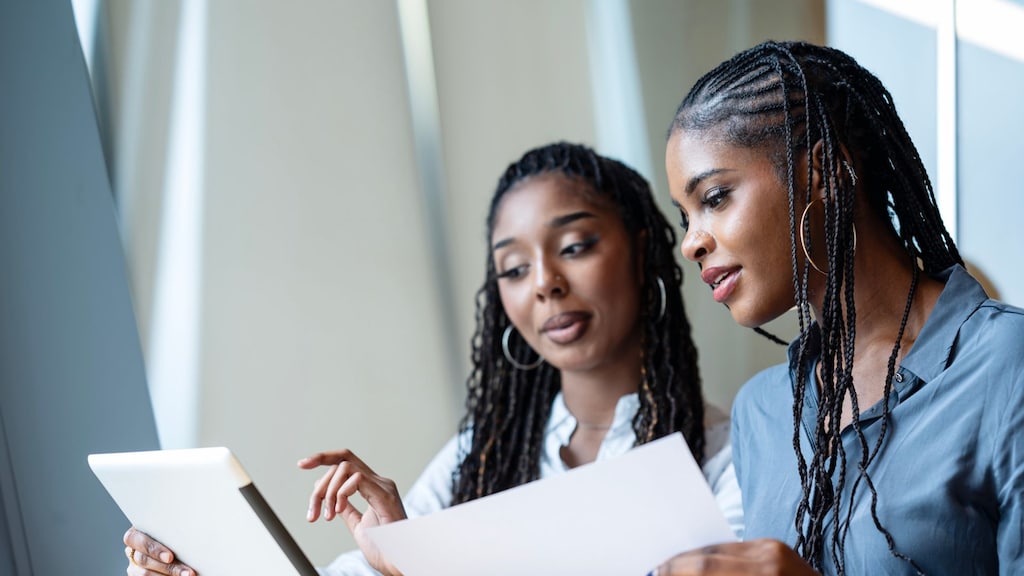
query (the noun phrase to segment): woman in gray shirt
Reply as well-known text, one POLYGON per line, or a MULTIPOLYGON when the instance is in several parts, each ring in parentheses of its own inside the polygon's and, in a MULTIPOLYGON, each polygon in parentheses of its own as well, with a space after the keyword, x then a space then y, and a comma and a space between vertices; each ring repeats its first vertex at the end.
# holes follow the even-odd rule
POLYGON ((732 436, 736 471, 743 495, 747 542, 714 547, 670 559, 656 574, 1007 574, 1024 572, 1024 311, 989 299, 962 267, 963 262, 940 217, 927 174, 887 92, 878 79, 841 51, 809 44, 768 42, 736 55, 701 78, 684 99, 671 126, 666 155, 671 194, 680 208, 683 256, 698 263, 715 300, 726 305, 737 323, 755 328, 796 306, 802 335, 789 346, 789 362, 758 375, 745 386, 734 403, 732 436))

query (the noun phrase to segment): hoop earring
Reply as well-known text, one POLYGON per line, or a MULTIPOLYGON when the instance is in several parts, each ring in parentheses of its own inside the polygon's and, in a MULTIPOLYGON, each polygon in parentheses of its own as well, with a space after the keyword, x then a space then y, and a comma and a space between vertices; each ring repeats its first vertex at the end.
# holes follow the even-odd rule
POLYGON ((660 306, 659 313, 656 319, 656 322, 660 321, 664 318, 667 302, 666 290, 664 282, 660 276, 656 276, 656 282, 659 288, 660 302, 660 306))
POLYGON ((545 360, 539 355, 536 361, 530 364, 526 364, 519 362, 512 357, 509 346, 509 340, 514 326, 510 323, 503 332, 502 341, 502 347, 504 355, 507 361, 515 367, 515 368, 526 371, 537 368, 545 360))
MULTIPOLYGON (((805 208, 801 216, 800 223, 799 236, 802 250, 806 259, 816 271, 823 275, 828 275, 812 259, 807 248, 807 241, 804 236, 805 223, 808 211, 815 203, 820 201, 824 203, 822 197, 811 201, 805 208)), ((856 249, 857 238, 855 225, 851 224, 853 241, 853 249, 856 249)), ((855 182, 856 177, 851 169, 851 175, 855 182)))

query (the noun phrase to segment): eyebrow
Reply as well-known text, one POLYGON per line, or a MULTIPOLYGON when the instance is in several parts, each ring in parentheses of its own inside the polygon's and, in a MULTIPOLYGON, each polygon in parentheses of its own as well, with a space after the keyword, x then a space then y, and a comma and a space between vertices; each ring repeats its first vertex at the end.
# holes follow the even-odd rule
MULTIPOLYGON (((595 214, 587 211, 578 211, 553 218, 548 224, 548 227, 554 229, 562 227, 578 220, 597 217, 595 214)), ((509 237, 496 242, 492 247, 492 251, 496 251, 512 243, 515 238, 509 237)))
POLYGON ((713 168, 715 169, 710 169, 696 175, 689 180, 685 188, 685 195, 687 196, 691 195, 700 182, 706 179, 719 174, 733 171, 732 169, 722 168, 713 168))

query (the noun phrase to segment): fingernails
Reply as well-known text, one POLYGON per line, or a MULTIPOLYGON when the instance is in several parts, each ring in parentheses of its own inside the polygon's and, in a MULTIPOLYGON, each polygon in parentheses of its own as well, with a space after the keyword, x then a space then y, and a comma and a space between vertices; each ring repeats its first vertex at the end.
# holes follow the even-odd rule
POLYGON ((309 507, 307 511, 307 521, 312 521, 313 519, 314 512, 312 507, 309 507))
POLYGON ((181 575, 182 576, 193 576, 193 574, 190 570, 184 569, 186 570, 182 570, 181 575))
POLYGON ((170 552, 164 551, 159 554, 159 557, 161 561, 165 563, 169 563, 173 560, 173 556, 170 552))

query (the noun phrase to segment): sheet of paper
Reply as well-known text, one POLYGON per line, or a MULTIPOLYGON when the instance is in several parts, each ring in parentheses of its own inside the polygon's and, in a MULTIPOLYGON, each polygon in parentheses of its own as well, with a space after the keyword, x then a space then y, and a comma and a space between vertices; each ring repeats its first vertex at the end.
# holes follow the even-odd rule
POLYGON ((428 515, 371 529, 367 534, 406 576, 509 576, 583 574, 590 576, 642 576, 673 555, 696 547, 736 540, 682 436, 678 433, 632 449, 620 457, 580 467, 574 470, 428 515))

